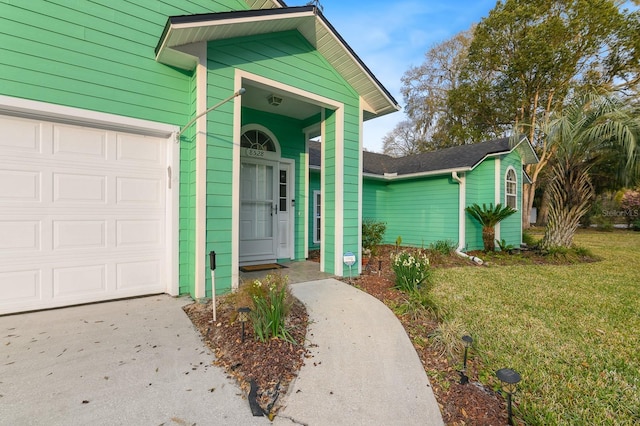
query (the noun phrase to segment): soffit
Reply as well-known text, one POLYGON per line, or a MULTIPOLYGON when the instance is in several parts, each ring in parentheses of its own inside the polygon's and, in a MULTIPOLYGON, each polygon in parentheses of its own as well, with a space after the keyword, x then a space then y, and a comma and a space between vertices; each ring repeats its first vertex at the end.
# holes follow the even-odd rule
POLYGON ((323 16, 319 10, 311 5, 302 7, 278 8, 170 17, 156 49, 156 60, 162 63, 189 70, 195 67, 197 60, 189 51, 189 45, 200 42, 296 30, 325 58, 358 93, 362 97, 365 111, 364 120, 397 111, 401 109, 395 100, 323 16))

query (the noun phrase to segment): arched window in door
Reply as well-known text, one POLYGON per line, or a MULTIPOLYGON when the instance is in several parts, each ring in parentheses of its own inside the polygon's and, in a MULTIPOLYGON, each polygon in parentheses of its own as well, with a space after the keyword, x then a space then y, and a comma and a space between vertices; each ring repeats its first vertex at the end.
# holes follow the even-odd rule
POLYGON ((254 129, 246 131, 242 134, 241 139, 241 147, 255 150, 271 152, 275 152, 277 151, 275 143, 273 139, 266 133, 258 129, 254 129))

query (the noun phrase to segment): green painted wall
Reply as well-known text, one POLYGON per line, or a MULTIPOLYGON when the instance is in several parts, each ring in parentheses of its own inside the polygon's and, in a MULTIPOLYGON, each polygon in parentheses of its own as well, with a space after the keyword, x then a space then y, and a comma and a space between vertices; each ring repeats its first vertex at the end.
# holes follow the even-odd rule
POLYGON ((82 1, 56 0, 29 0, 25 1, 0 2, 0 94, 177 125, 184 124, 188 119, 190 104, 189 92, 190 74, 156 62, 154 50, 169 16, 248 8, 243 1, 186 0, 169 2, 138 0, 114 2, 110 0, 82 1))
MULTIPOLYGON (((498 157, 500 164, 500 177, 497 183, 495 176, 496 158, 488 158, 472 171, 466 174, 467 196, 466 207, 476 202, 480 205, 493 203, 495 206, 495 189, 498 184, 500 195, 500 203, 505 204, 505 172, 510 165, 515 169, 518 180, 518 203, 521 203, 521 194, 522 188, 521 173, 522 169, 520 155, 515 151, 509 154, 498 157)), ((508 244, 518 246, 521 242, 521 210, 500 223, 500 237, 508 244)), ((479 224, 467 214, 466 219, 466 250, 478 250, 483 249, 482 236, 482 230, 479 224)))
MULTIPOLYGON (((210 42, 208 46, 208 104, 213 105, 234 92, 233 70, 236 68, 345 103, 345 158, 348 168, 353 167, 354 161, 359 155, 359 96, 312 46, 296 31, 248 37, 210 42)), ((208 160, 210 168, 219 163, 220 168, 208 172, 207 184, 213 188, 207 191, 207 245, 213 247, 219 255, 219 267, 216 273, 216 293, 230 290, 232 272, 230 268, 232 236, 230 232, 232 217, 231 207, 232 199, 231 173, 232 153, 230 148, 233 135, 231 124, 232 103, 227 103, 208 117, 208 160)), ((326 203, 332 204, 333 189, 329 190, 335 181, 335 154, 332 149, 335 139, 335 119, 333 111, 327 111, 326 118, 327 138, 323 142, 327 148, 325 193, 326 203)), ((295 142, 298 136, 292 135, 283 129, 288 126, 294 126, 291 132, 300 131, 300 149, 305 150, 301 124, 281 119, 278 125, 267 125, 269 129, 284 135, 284 140, 292 140, 283 149, 283 154, 302 160, 306 154, 298 149, 295 142)), ((327 270, 333 271, 333 238, 335 227, 335 215, 330 210, 324 219, 328 234, 325 239, 327 244, 326 263, 327 270)), ((342 178, 349 187, 345 192, 345 205, 357 205, 357 166, 342 178)), ((346 245, 357 244, 357 215, 350 211, 346 216, 343 233, 346 245)), ((306 180, 306 171, 296 168, 296 184, 299 191, 306 180)), ((296 241, 303 241, 304 221, 296 222, 296 241)), ((296 256, 300 256, 305 247, 301 243, 296 246, 296 256)))
MULTIPOLYGON (((196 182, 195 163, 196 156, 195 127, 191 126, 181 137, 180 146, 180 175, 179 228, 179 288, 180 294, 195 294, 195 232, 196 228, 195 217, 196 182)), ((194 74, 190 82, 190 111, 196 111, 196 79, 194 74)))
MULTIPOLYGON (((388 223, 384 244, 394 244, 398 236, 402 236, 403 244, 415 246, 426 246, 438 240, 451 240, 458 243, 459 186, 449 175, 408 180, 384 180, 365 177, 363 189, 363 219, 369 218, 388 223)), ((483 204, 495 203, 495 175, 496 159, 488 158, 472 171, 465 174, 466 184, 466 204, 463 208, 474 203, 483 204)), ((501 223, 501 236, 508 244, 519 245, 521 241, 521 212, 519 212, 501 223)), ((505 176, 507 168, 511 166, 515 169, 517 178, 521 180, 521 159, 516 151, 500 158, 500 191, 501 203, 505 203, 505 176)), ((466 241, 466 250, 478 250, 483 248, 481 226, 473 219, 465 213, 466 241)), ((518 181, 518 187, 518 205, 521 205, 522 182, 518 181)))
POLYGON ((313 193, 320 190, 320 174, 319 170, 310 170, 308 174, 309 178, 309 196, 307 201, 308 209, 308 248, 311 250, 316 250, 320 249, 320 243, 314 243, 314 206, 313 193))
POLYGON ((344 152, 343 156, 344 166, 344 175, 342 179, 344 212, 343 241, 343 247, 338 253, 340 256, 348 250, 357 254, 360 246, 359 231, 359 219, 360 213, 359 208, 360 200, 359 189, 361 184, 360 171, 360 158, 362 154, 359 141, 359 108, 357 104, 353 105, 347 104, 345 107, 345 115, 348 119, 345 122, 344 137, 344 152))
POLYGON ((448 176, 436 176, 417 179, 382 182, 376 180, 366 179, 363 194, 363 218, 372 218, 376 220, 386 222, 387 226, 384 240, 384 244, 394 244, 398 236, 402 237, 403 244, 418 247, 426 247, 435 241, 448 239, 458 242, 458 222, 457 217, 453 212, 458 212, 458 185, 448 176))
POLYGON ((506 174, 509 167, 513 167, 517 180, 517 213, 502 221, 500 225, 500 237, 508 244, 518 247, 522 241, 522 210, 521 206, 522 196, 522 169, 521 160, 519 155, 516 151, 502 157, 501 161, 500 186, 501 194, 500 199, 502 204, 506 206, 506 174))
MULTIPOLYGON (((487 206, 491 203, 495 204, 495 158, 486 159, 472 171, 466 173, 466 203, 465 207, 477 202, 481 207, 484 202, 487 206)), ((482 229, 478 222, 466 213, 466 220, 465 224, 466 232, 466 250, 478 250, 483 248, 482 237, 482 229)))

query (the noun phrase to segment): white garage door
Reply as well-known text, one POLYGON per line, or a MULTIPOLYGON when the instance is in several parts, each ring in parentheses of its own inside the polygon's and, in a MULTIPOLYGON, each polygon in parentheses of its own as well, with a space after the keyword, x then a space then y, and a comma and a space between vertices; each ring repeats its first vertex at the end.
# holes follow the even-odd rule
POLYGON ((165 225, 167 176, 166 139, 52 122, 0 115, 0 314, 163 292, 167 290, 165 225))

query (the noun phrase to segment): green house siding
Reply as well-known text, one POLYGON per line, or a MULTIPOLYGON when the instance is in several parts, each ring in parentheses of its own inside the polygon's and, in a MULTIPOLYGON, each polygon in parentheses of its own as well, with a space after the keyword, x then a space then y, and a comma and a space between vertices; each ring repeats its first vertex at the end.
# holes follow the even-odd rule
MULTIPOLYGON (((473 170, 465 174, 466 178, 466 207, 476 203, 482 206, 483 203, 487 205, 491 204, 495 204, 495 158, 487 158, 473 170)), ((479 250, 483 248, 482 237, 482 227, 466 212, 465 217, 466 240, 465 248, 468 250, 479 250)))
POLYGON ((500 199, 502 204, 506 206, 506 181, 505 179, 507 171, 510 167, 514 169, 516 177, 518 181, 516 186, 517 190, 517 212, 500 223, 500 237, 509 245, 513 245, 517 247, 522 243, 522 210, 521 206, 522 194, 522 169, 521 160, 519 154, 515 151, 503 157, 501 161, 500 184, 501 192, 500 199))
POLYGON ((360 245, 359 234, 360 218, 360 209, 359 192, 361 181, 359 170, 360 168, 360 158, 362 154, 359 141, 359 109, 357 104, 345 106, 345 116, 351 119, 345 120, 344 139, 344 174, 342 180, 344 213, 343 236, 343 245, 341 253, 349 251, 357 253, 360 245))
POLYGON ((378 220, 382 220, 385 216, 386 196, 388 183, 381 180, 369 179, 365 178, 363 188, 362 215, 363 219, 370 218, 378 220))
MULTIPOLYGON (((195 294, 195 241, 196 225, 195 216, 196 184, 195 161, 196 157, 195 128, 193 126, 186 130, 181 139, 180 152, 180 184, 179 189, 180 193, 179 208, 179 294, 195 294)), ((190 110, 195 112, 196 93, 196 80, 194 75, 190 82, 190 110)))
POLYGON ((321 247, 319 243, 314 243, 314 234, 315 230, 314 217, 314 191, 320 191, 320 172, 317 170, 310 170, 308 174, 309 178, 309 196, 307 201, 308 211, 308 248, 311 250, 317 250, 321 247))
POLYGON ((102 112, 178 125, 186 122, 190 109, 189 91, 191 79, 189 74, 155 62, 154 50, 169 16, 248 8, 243 1, 214 1, 206 0, 176 1, 172 4, 142 0, 115 2, 107 0, 71 2, 67 0, 50 1, 30 0, 10 3, 3 2, 0 7, 0 94, 102 112))
MULTIPOLYGON (((517 187, 517 201, 519 206, 521 202, 522 190, 521 158, 516 150, 508 154, 495 158, 487 158, 471 172, 466 173, 466 206, 476 203, 480 205, 485 204, 496 204, 496 184, 499 191, 499 203, 505 205, 505 176, 508 168, 513 167, 519 180, 517 187), (498 160, 500 171, 497 183, 495 169, 498 160)), ((500 237, 507 243, 518 247, 521 242, 521 209, 516 213, 500 223, 500 237)), ((466 250, 478 250, 483 249, 482 230, 477 221, 466 214, 466 250)))
POLYGON ((458 212, 458 185, 448 176, 425 177, 425 178, 382 183, 372 180, 367 180, 364 189, 363 200, 364 208, 363 217, 385 222, 387 226, 384 240, 385 244, 394 244, 399 235, 404 245, 424 247, 439 240, 451 240, 457 243, 458 237, 458 216, 452 212, 458 212))

